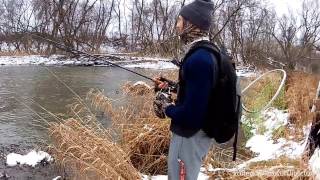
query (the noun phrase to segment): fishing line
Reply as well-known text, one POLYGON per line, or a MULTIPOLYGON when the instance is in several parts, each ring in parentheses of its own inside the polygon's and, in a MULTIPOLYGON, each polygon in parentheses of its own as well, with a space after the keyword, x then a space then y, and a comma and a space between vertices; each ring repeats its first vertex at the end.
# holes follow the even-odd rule
MULTIPOLYGON (((149 80, 154 82, 156 81, 152 78, 137 72, 124 67, 117 64, 109 61, 102 57, 100 57, 84 52, 67 46, 51 39, 43 37, 39 35, 29 32, 26 30, 22 31, 22 32, 30 35, 31 36, 39 38, 48 42, 54 45, 58 48, 67 52, 69 52, 73 54, 80 54, 88 58, 92 58, 96 60, 102 60, 109 64, 109 65, 117 67, 124 70, 132 73, 149 80)), ((106 54, 105 57, 110 57, 114 58, 115 56, 110 55, 106 54)))

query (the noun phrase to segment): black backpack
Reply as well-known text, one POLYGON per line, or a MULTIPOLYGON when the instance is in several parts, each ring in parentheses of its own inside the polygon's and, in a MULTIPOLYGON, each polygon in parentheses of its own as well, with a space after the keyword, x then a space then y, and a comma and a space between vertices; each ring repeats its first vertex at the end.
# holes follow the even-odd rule
POLYGON ((238 85, 236 72, 235 67, 230 56, 229 57, 226 53, 222 53, 218 47, 209 41, 200 41, 195 43, 186 55, 185 57, 189 57, 193 53, 200 48, 209 51, 217 60, 219 75, 216 86, 212 88, 212 92, 211 97, 209 101, 209 105, 210 109, 208 112, 205 124, 203 131, 210 137, 215 139, 217 143, 224 143, 228 141, 233 137, 235 137, 233 146, 234 150, 233 160, 236 160, 237 143, 239 123, 241 116, 241 99, 240 90, 238 85))

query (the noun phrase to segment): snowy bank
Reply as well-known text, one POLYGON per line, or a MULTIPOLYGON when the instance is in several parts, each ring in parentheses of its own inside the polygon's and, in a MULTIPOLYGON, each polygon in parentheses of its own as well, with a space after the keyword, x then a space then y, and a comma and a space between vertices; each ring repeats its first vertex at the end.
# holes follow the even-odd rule
POLYGON ((238 77, 248 77, 246 78, 251 77, 256 77, 257 75, 257 73, 253 70, 249 69, 245 67, 239 67, 236 71, 238 77))
MULTIPOLYGON (((151 61, 149 62, 143 63, 129 64, 124 66, 124 67, 128 68, 132 68, 151 69, 156 69, 160 70, 171 69, 178 69, 178 67, 169 61, 165 61, 160 59, 154 58, 156 59, 150 59, 146 58, 146 61, 151 61)), ((238 68, 236 71, 237 76, 240 77, 244 77, 248 78, 249 77, 255 77, 257 76, 257 72, 247 67, 238 67, 238 68)))
MULTIPOLYGON (((36 55, 31 55, 29 56, 1 56, 0 59, 0 65, 7 65, 11 66, 18 65, 52 65, 61 63, 58 59, 59 56, 55 56, 49 57, 49 58, 36 55)), ((69 62, 64 62, 67 63, 71 63, 69 62)))
MULTIPOLYGON (((285 126, 290 128, 291 126, 288 121, 289 114, 285 111, 273 108, 269 108, 262 113, 262 117, 264 120, 262 124, 266 130, 262 133, 258 134, 258 125, 254 125, 252 130, 253 136, 246 142, 246 147, 256 154, 256 156, 232 168, 215 168, 209 165, 208 172, 216 173, 227 172, 234 173, 238 173, 245 172, 245 170, 251 163, 256 162, 272 160, 276 159, 282 156, 294 159, 300 158, 302 155, 307 142, 308 134, 311 128, 311 124, 303 127, 303 131, 305 139, 301 141, 297 142, 283 138, 278 139, 274 141, 272 133, 280 128, 285 126)), ((320 158, 320 152, 319 147, 315 152, 313 156, 310 160, 309 164, 314 174, 318 174, 318 179, 320 180, 320 168, 319 164, 320 158)), ((273 171, 277 168, 283 168, 287 169, 294 168, 293 166, 276 166, 270 168, 266 172, 266 169, 262 169, 262 174, 273 171)), ((248 123, 246 118, 247 117, 243 116, 242 123, 248 123)), ((255 170, 256 173, 259 174, 259 170, 255 170)))
POLYGON ((59 66, 109 66, 109 62, 131 68, 136 68, 159 69, 173 69, 178 68, 167 60, 169 59, 158 58, 146 57, 135 57, 123 56, 119 55, 119 56, 115 55, 111 57, 107 57, 103 58, 103 54, 99 55, 102 59, 87 58, 83 57, 75 58, 66 58, 61 55, 55 55, 47 57, 38 55, 20 56, 0 56, 0 66, 7 66, 30 65, 39 65, 50 66, 54 65, 59 66))
POLYGON ((252 129, 254 136, 247 141, 246 146, 248 148, 253 152, 257 154, 257 156, 242 164, 237 167, 243 168, 252 162, 266 161, 275 159, 284 156, 294 159, 298 158, 302 155, 307 142, 308 133, 311 127, 310 125, 303 128, 305 139, 299 142, 297 142, 283 138, 278 139, 274 140, 272 136, 273 132, 277 130, 282 127, 289 125, 288 120, 289 114, 285 111, 278 110, 273 108, 269 108, 269 109, 262 113, 262 118, 266 121, 262 124, 266 130, 262 134, 257 134, 257 126, 252 129))
POLYGON ((319 180, 320 180, 320 147, 317 147, 315 151, 311 158, 310 157, 309 164, 310 168, 315 175, 316 175, 316 179, 319 180))
POLYGON ((19 164, 22 165, 28 165, 34 167, 39 163, 43 161, 49 162, 53 161, 53 159, 48 153, 41 151, 35 152, 37 151, 31 151, 26 155, 22 155, 14 153, 7 154, 6 161, 7 166, 15 166, 19 164))
POLYGON ((172 63, 170 62, 160 61, 156 61, 158 62, 150 62, 134 64, 129 64, 124 66, 124 67, 129 68, 134 68, 151 69, 163 70, 168 69, 178 69, 178 67, 172 63))
MULTIPOLYGON (((160 58, 156 57, 141 57, 114 55, 115 60, 106 58, 106 61, 102 59, 96 60, 98 59, 89 59, 84 57, 68 59, 61 55, 55 55, 47 57, 38 55, 30 55, 28 56, 0 56, 0 66, 8 66, 29 65, 33 65, 56 66, 107 66, 109 65, 107 61, 109 61, 116 64, 121 65, 127 68, 155 69, 158 70, 174 69, 178 69, 178 67, 172 63, 171 63, 169 59, 160 58)), ((256 72, 249 67, 239 67, 237 70, 237 75, 240 77, 252 77, 256 76, 256 72)), ((100 55, 103 56, 103 54, 100 55)))

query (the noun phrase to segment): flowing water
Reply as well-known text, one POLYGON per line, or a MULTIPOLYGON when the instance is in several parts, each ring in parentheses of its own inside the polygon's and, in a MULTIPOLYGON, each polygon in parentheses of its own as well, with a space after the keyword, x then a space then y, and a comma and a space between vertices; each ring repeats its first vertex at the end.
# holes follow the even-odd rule
MULTIPOLYGON (((13 144, 17 145, 28 146, 38 143, 41 138, 46 139, 46 131, 39 127, 32 125, 33 119, 39 119, 35 112, 39 113, 47 119, 54 120, 44 113, 36 104, 31 102, 32 99, 49 111, 53 113, 66 113, 68 109, 66 106, 74 102, 75 95, 53 76, 45 67, 37 66, 19 66, 11 67, 5 66, 0 68, 0 145, 5 147, 13 144)), ((121 95, 121 85, 128 81, 136 81, 144 79, 130 73, 117 68, 105 67, 49 67, 50 71, 54 72, 59 78, 62 81, 83 98, 91 88, 97 88, 105 91, 105 94, 112 98, 119 98, 121 95)), ((147 73, 145 72, 141 70, 142 73, 147 73)))
MULTIPOLYGON (((142 80, 151 83, 140 77, 117 68, 107 67, 53 67, 31 66, 0 66, 0 179, 7 179, 2 175, 7 174, 12 179, 28 179, 47 180, 61 175, 66 176, 65 170, 54 165, 46 166, 39 166, 36 168, 25 166, 7 167, 6 162, 6 155, 12 152, 22 154, 26 154, 31 150, 37 148, 42 141, 46 143, 48 142, 47 130, 39 126, 35 126, 34 120, 41 119, 37 114, 49 121, 54 121, 55 119, 40 108, 37 104, 39 104, 48 111, 57 114, 68 114, 68 105, 75 102, 76 96, 64 85, 59 80, 63 82, 79 95, 83 100, 88 91, 93 88, 104 90, 104 94, 111 98, 116 99, 123 97, 121 90, 122 85, 129 81, 133 82, 142 80)), ((150 75, 161 71, 139 70, 139 72, 150 75)), ((45 124, 42 119, 37 125, 41 125, 45 124)), ((102 123, 107 122, 106 118, 101 118, 102 123)))

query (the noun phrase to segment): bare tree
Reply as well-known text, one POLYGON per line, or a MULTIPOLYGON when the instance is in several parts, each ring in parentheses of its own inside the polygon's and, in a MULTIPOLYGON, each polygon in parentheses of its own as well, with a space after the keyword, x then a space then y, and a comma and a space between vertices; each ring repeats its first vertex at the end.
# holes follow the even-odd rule
POLYGON ((304 0, 303 2, 301 20, 301 25, 302 31, 300 47, 301 45, 301 52, 302 50, 304 54, 310 54, 316 43, 319 42, 320 38, 320 20, 319 1, 315 0, 304 0))
POLYGON ((281 52, 283 56, 283 60, 288 63, 290 68, 294 68, 294 62, 296 59, 297 55, 295 49, 295 44, 297 40, 297 36, 298 28, 296 23, 296 19, 293 15, 289 16, 285 15, 278 21, 279 31, 279 33, 277 33, 278 28, 277 30, 275 27, 271 33, 280 47, 281 52))

